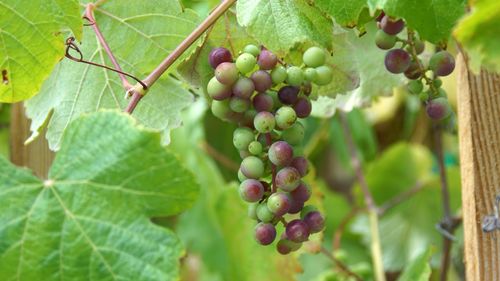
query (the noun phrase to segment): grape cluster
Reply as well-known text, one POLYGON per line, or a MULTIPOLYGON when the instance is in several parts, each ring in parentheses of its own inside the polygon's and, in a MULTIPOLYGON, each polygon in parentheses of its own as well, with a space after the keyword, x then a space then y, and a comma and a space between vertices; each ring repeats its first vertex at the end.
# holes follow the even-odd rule
POLYGON ((377 19, 379 29, 375 36, 375 43, 381 49, 388 50, 384 61, 386 69, 390 72, 396 74, 402 73, 410 80, 407 85, 408 91, 413 94, 418 95, 421 100, 426 104, 426 110, 427 114, 431 119, 440 120, 447 118, 452 112, 446 93, 441 87, 442 81, 437 77, 442 76, 446 76, 452 73, 455 67, 454 57, 448 52, 444 50, 439 51, 433 54, 428 62, 423 61, 417 56, 423 53, 425 46, 424 42, 420 40, 413 31, 408 31, 408 39, 397 37, 405 27, 405 22, 401 19, 395 20, 382 12, 377 19), (426 77, 426 71, 432 71, 432 77, 426 77), (394 48, 399 41, 401 44, 400 48, 394 48))
POLYGON ((255 228, 255 238, 259 244, 268 245, 275 241, 277 234, 276 225, 281 222, 286 227, 277 244, 277 251, 282 254, 287 254, 300 248, 302 242, 307 241, 310 234, 321 231, 324 226, 324 217, 312 206, 304 206, 311 196, 311 188, 301 179, 308 173, 308 161, 300 154, 300 146, 304 137, 304 126, 298 120, 309 116, 312 110, 310 96, 312 84, 321 85, 329 84, 333 77, 331 68, 325 64, 326 52, 318 47, 312 47, 303 52, 303 67, 283 65, 275 54, 268 50, 254 45, 247 45, 234 61, 230 51, 222 47, 211 50, 208 61, 215 70, 215 75, 207 85, 207 93, 213 99, 211 107, 212 113, 220 119, 239 124, 233 135, 233 143, 243 159, 237 175, 240 181, 239 192, 241 198, 248 203, 248 216, 258 222, 255 228))

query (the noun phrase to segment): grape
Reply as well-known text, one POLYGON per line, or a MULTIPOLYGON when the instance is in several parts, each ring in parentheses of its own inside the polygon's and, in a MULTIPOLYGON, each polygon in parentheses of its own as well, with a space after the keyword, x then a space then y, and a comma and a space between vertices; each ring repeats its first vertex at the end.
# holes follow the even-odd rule
POLYGON ((307 159, 301 156, 299 156, 292 159, 291 166, 295 168, 299 173, 302 177, 306 175, 308 171, 308 163, 307 159))
POLYGON ((273 69, 276 65, 278 61, 278 59, 276 55, 268 50, 262 50, 258 58, 258 64, 262 70, 269 70, 273 69))
POLYGON ((324 222, 325 224, 324 218, 320 213, 316 211, 311 211, 313 212, 310 212, 306 215, 305 216, 303 220, 307 225, 309 229, 310 233, 316 233, 321 231, 324 227, 324 222))
POLYGON ((375 42, 377 46, 381 49, 386 50, 390 49, 394 47, 396 43, 396 36, 387 34, 387 33, 382 30, 378 30, 376 33, 375 38, 375 42))
POLYGON ((310 199, 310 198, 312 194, 311 188, 303 182, 301 182, 297 188, 291 192, 290 193, 291 197, 294 202, 301 202, 303 203, 310 199))
POLYGON ((281 136, 283 140, 287 142, 291 145, 298 145, 302 143, 304 136, 305 133, 303 125, 297 122, 289 128, 283 131, 282 136, 281 136))
POLYGON ((288 212, 290 214, 295 214, 300 213, 300 212, 304 206, 304 202, 296 200, 295 201, 292 197, 292 201, 291 206, 288 212))
POLYGON ((414 80, 420 78, 422 73, 421 72, 418 63, 412 60, 408 68, 404 73, 405 76, 409 79, 414 80))
POLYGON ((254 119, 257 113, 255 110, 251 109, 249 109, 243 113, 243 117, 241 119, 239 123, 240 126, 249 128, 254 129, 253 123, 253 119, 254 119))
POLYGON ((444 89, 440 88, 437 89, 438 93, 434 98, 440 97, 447 98, 447 95, 444 89))
POLYGON ((236 65, 239 71, 243 74, 249 73, 249 72, 253 70, 256 64, 256 60, 254 56, 248 53, 243 53, 238 57, 236 61, 236 65))
POLYGON ((410 58, 409 54, 405 51, 401 49, 394 49, 389 51, 388 51, 385 57, 385 65, 387 70, 392 73, 399 74, 397 73, 402 73, 407 70, 410 65, 410 58))
POLYGON ((388 16, 386 14, 382 19, 380 23, 381 29, 386 33, 390 35, 395 35, 402 31, 405 25, 404 21, 401 19, 395 21, 388 16))
POLYGON ((250 101, 248 99, 244 99, 239 97, 234 96, 232 97, 231 97, 229 105, 232 111, 242 113, 249 109, 250 105, 250 101))
POLYGON ((293 158, 293 149, 289 144, 284 141, 277 141, 272 144, 269 149, 268 154, 269 160, 275 165, 279 166, 283 166, 287 165, 291 163, 293 158))
POLYGON ((227 85, 225 85, 219 82, 216 77, 213 77, 209 82, 207 86, 207 92, 209 96, 215 100, 223 100, 229 98, 231 95, 231 87, 227 85))
POLYGON ((292 191, 296 188, 297 188, 300 183, 300 178, 301 178, 300 174, 295 168, 291 167, 285 167, 280 170, 276 175, 275 182, 278 188, 279 188, 285 191, 292 191))
POLYGON ((242 182, 246 180, 248 178, 246 177, 245 176, 241 171, 241 169, 238 169, 238 178, 240 182, 242 182))
POLYGON ((428 101, 430 96, 429 95, 427 92, 421 92, 419 95, 419 99, 423 102, 424 102, 428 101))
POLYGON ((326 58, 325 53, 321 48, 317 47, 311 47, 305 51, 303 55, 303 60, 306 65, 310 67, 317 67, 322 65, 325 64, 326 58))
POLYGON ((267 208, 277 217, 281 216, 287 213, 289 210, 291 206, 291 200, 290 195, 287 194, 282 192, 277 192, 270 195, 267 201, 267 208))
POLYGON ((418 94, 422 92, 423 88, 423 83, 419 80, 413 80, 409 82, 408 81, 407 87, 409 92, 413 94, 418 94))
POLYGON ((235 147, 239 150, 246 150, 249 145, 255 138, 253 133, 251 129, 245 128, 237 128, 233 133, 233 143, 235 147))
POLYGON ((442 80, 438 78, 435 78, 433 81, 433 83, 434 87, 439 88, 442 86, 442 80))
POLYGON ((274 129, 275 125, 275 118, 272 113, 264 111, 258 113, 257 114, 254 119, 254 126, 257 131, 261 133, 268 133, 272 131, 274 129))
POLYGON ((211 110, 214 115, 215 116, 219 118, 219 119, 226 120, 227 116, 231 113, 231 111, 229 107, 229 101, 227 100, 222 101, 214 100, 213 102, 212 100, 211 110))
POLYGON ((296 219, 289 222, 286 227, 286 234, 289 240, 299 243, 302 242, 307 241, 307 240, 309 236, 309 231, 308 226, 304 221, 297 219, 296 219))
POLYGON ((263 176, 264 170, 264 164, 261 159, 258 158, 254 156, 249 156, 245 158, 244 158, 241 164, 240 168, 243 175, 250 179, 257 179, 263 176))
POLYGON ((317 75, 317 79, 314 81, 313 82, 318 85, 321 85, 319 86, 330 84, 333 79, 333 73, 330 67, 326 66, 320 66, 316 68, 317 75))
POLYGON ((276 125, 281 129, 286 129, 290 127, 294 124, 297 119, 297 115, 294 109, 288 106, 283 106, 278 109, 275 116, 276 121, 276 125))
POLYGON ((249 218, 256 220, 258 219, 257 214, 257 209, 259 205, 258 203, 252 203, 248 205, 247 214, 249 218))
POLYGON ((233 86, 232 89, 233 94, 241 98, 249 99, 252 95, 255 90, 255 86, 252 80, 248 78, 244 77, 240 77, 233 86))
POLYGON ((431 58, 429 62, 429 68, 434 71, 434 73, 438 76, 446 76, 452 73, 455 67, 455 62, 454 58, 449 52, 445 51, 441 51, 436 53, 431 57, 431 58))
POLYGON ((232 85, 238 80, 239 76, 238 69, 237 69, 235 64, 230 62, 224 62, 220 64, 219 64, 215 70, 215 76, 220 83, 231 86, 232 85))
POLYGON ((276 231, 275 226, 269 223, 259 223, 255 228, 255 237, 257 241, 258 242, 262 245, 268 245, 272 243, 275 240, 276 236, 276 231))
POLYGON ((302 97, 300 97, 294 105, 293 108, 296 113, 297 117, 301 118, 305 118, 309 116, 310 115, 312 110, 312 105, 308 98, 302 97))
POLYGON ((256 91, 261 92, 261 93, 266 91, 272 87, 272 79, 270 75, 270 74, 263 70, 259 70, 255 72, 250 77, 254 84, 255 88, 256 91))
POLYGON ((253 97, 253 105, 256 111, 259 112, 263 111, 267 111, 269 112, 273 110, 274 105, 273 98, 269 95, 264 93, 260 93, 253 97))
POLYGON ((247 157, 252 156, 252 155, 249 151, 245 150, 240 150, 239 153, 240 157, 243 159, 247 157))
POLYGON ((294 66, 292 66, 287 69, 287 78, 286 80, 289 85, 296 86, 300 86, 302 83, 304 79, 304 74, 301 68, 294 66))
POLYGON ((318 211, 318 210, 315 206, 309 205, 307 206, 305 206, 301 212, 300 217, 302 219, 304 219, 307 214, 314 211, 318 211))
POLYGON ((297 101, 300 90, 299 88, 292 86, 283 86, 278 92, 278 97, 279 99, 283 104, 292 105, 297 101))
POLYGON ((258 202, 262 197, 264 193, 264 188, 260 182, 254 179, 247 179, 240 184, 239 188, 239 192, 241 197, 244 201, 251 202, 258 202))
POLYGON ((262 153, 262 145, 261 143, 257 141, 252 141, 248 146, 248 151, 252 154, 254 155, 258 155, 262 153))
POLYGON ((259 55, 260 51, 259 47, 255 46, 256 45, 248 44, 250 45, 245 46, 243 50, 244 53, 248 53, 256 57, 259 55))
POLYGON ((451 109, 447 99, 443 97, 439 97, 437 98, 429 101, 427 105, 426 106, 426 111, 428 116, 432 119, 437 120, 441 120, 447 117, 451 114, 451 109))
POLYGON ((224 62, 231 62, 233 61, 232 56, 229 50, 225 49, 227 48, 220 47, 220 48, 213 48, 209 55, 209 62, 211 66, 215 69, 218 65, 224 62))
POLYGON ((262 222, 271 222, 275 217, 274 213, 273 213, 268 209, 267 204, 268 203, 262 203, 257 207, 257 211, 256 211, 258 219, 262 222))
POLYGON ((287 73, 286 69, 282 66, 278 66, 272 70, 271 73, 272 81, 274 85, 279 84, 285 81, 287 77, 287 73))
POLYGON ((424 51, 425 47, 425 43, 417 39, 414 42, 415 48, 415 52, 416 50, 417 55, 420 54, 424 51))
POLYGON ((304 75, 306 80, 309 81, 313 81, 317 80, 318 76, 318 74, 315 68, 306 68, 304 71, 304 75))
POLYGON ((283 239, 283 238, 279 240, 277 244, 277 250, 280 254, 285 255, 289 254, 290 252, 295 251, 299 249, 301 245, 301 243, 296 243, 291 241, 287 239, 283 239))

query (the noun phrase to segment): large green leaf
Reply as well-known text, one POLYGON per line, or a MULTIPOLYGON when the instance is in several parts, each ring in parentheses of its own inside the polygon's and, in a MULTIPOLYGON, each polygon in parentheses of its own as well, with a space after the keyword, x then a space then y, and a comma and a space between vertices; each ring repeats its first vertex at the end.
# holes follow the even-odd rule
POLYGON ((314 43, 319 44, 326 48, 331 48, 333 29, 333 23, 328 19, 315 7, 307 3, 307 1, 283 0, 239 0, 236 5, 238 21, 241 25, 247 28, 248 32, 267 47, 282 56, 299 43, 314 43))
POLYGON ((36 0, 30 1, 2 0, 0 4, 0 68, 3 80, 0 86, 0 102, 14 102, 28 99, 38 92, 43 82, 49 75, 52 69, 64 55, 64 38, 59 34, 65 29, 70 29, 77 38, 81 38, 82 28, 82 22, 77 0, 36 0))
POLYGON ((432 252, 432 248, 429 248, 419 256, 414 259, 405 269, 402 275, 398 279, 398 281, 428 281, 431 274, 431 268, 429 264, 429 260, 431 256, 432 252))
MULTIPOLYGON (((128 3, 121 1, 108 1, 96 10, 96 19, 105 35, 110 46, 125 71, 135 73, 144 73, 153 69, 196 25, 197 19, 191 12, 182 12, 176 1, 152 1, 128 3)), ((124 92, 117 74, 95 67, 66 60, 61 62, 44 85, 40 94, 27 103, 27 116, 32 119, 31 129, 33 133, 32 138, 36 137, 52 110, 53 114, 48 123, 47 138, 52 149, 58 149, 62 134, 72 120, 85 113, 94 112, 101 108, 124 109, 129 101, 124 98, 124 92)), ((154 85, 139 105, 133 115, 146 126, 164 132, 164 144, 169 141, 169 130, 180 125, 179 112, 192 103, 193 97, 184 85, 171 77, 166 76, 154 85)), ((92 29, 86 28, 84 34, 85 39, 80 48, 88 60, 110 64, 92 29)))
POLYGON ((336 22, 344 26, 353 27, 357 25, 357 21, 361 12, 367 5, 366 0, 315 0, 314 2, 315 6, 334 18, 336 22))
POLYGON ((181 164, 178 159, 161 146, 159 134, 137 127, 132 119, 125 115, 109 111, 97 113, 75 120, 66 131, 61 148, 49 173, 49 179, 43 182, 26 170, 17 168, 0 158, 0 247, 0 280, 178 280, 178 260, 183 254, 183 250, 177 238, 171 231, 152 224, 148 218, 155 216, 175 215, 190 206, 196 198, 198 189, 192 175, 181 164))
POLYGON ((498 38, 498 26, 500 26, 500 2, 496 0, 483 0, 481 1, 476 1, 471 14, 466 17, 459 23, 454 32, 457 39, 462 43, 469 53, 472 60, 471 66, 474 66, 476 71, 479 71, 480 63, 496 72, 500 72, 500 41, 498 38))

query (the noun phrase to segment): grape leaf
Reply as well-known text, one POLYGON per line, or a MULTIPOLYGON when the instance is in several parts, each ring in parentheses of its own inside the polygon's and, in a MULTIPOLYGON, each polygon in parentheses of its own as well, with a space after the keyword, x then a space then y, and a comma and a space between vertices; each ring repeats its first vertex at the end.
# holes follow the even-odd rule
POLYGON ((0 157, 0 237, 0 280, 178 280, 178 260, 184 253, 177 237, 170 231, 152 224, 148 218, 155 216, 164 216, 177 214, 190 206, 197 197, 198 187, 193 179, 193 175, 184 168, 176 157, 161 146, 159 134, 137 127, 133 119, 124 114, 108 111, 92 114, 75 120, 65 133, 61 148, 50 170, 48 180, 42 181, 26 170, 17 168, 4 159, 0 157))
POLYGON ((401 276, 398 279, 398 281, 425 281, 429 280, 429 278, 432 272, 431 268, 429 264, 429 260, 432 254, 432 248, 429 248, 419 256, 414 259, 405 269, 401 276))
POLYGON ((343 26, 350 27, 355 27, 360 14, 363 8, 367 6, 366 0, 315 0, 314 2, 315 6, 332 17, 333 17, 336 22, 343 26))
POLYGON ((422 39, 426 40, 432 43, 437 43, 441 41, 447 41, 453 28, 458 20, 465 13, 465 0, 423 0, 419 1, 409 0, 368 0, 368 5, 373 14, 376 9, 380 9, 390 16, 404 18, 408 26, 414 29, 418 32, 422 39))
MULTIPOLYGON (((96 8, 96 20, 124 71, 134 73, 144 73, 152 69, 196 26, 197 18, 189 12, 182 12, 176 1, 154 1, 138 2, 134 5, 120 1, 107 1, 102 7, 96 8)), ((129 101, 123 98, 124 92, 117 74, 99 68, 66 60, 60 63, 43 86, 40 94, 27 102, 27 116, 32 119, 30 139, 35 139, 48 119, 47 138, 52 149, 58 149, 63 132, 71 121, 82 114, 96 111, 101 108, 124 109, 129 101)), ((169 140, 169 130, 180 125, 179 112, 192 103, 193 97, 181 82, 166 76, 154 85, 138 106, 133 115, 144 125, 164 132, 163 139, 166 144, 169 140)), ((86 59, 104 64, 110 64, 92 29, 88 28, 84 30, 84 41, 80 48, 85 55, 86 59)))
POLYGON ((64 55, 64 38, 59 34, 65 29, 70 29, 77 38, 81 38, 82 30, 82 21, 80 15, 78 0, 37 0, 29 1, 5 0, 0 2, 0 50, 0 69, 2 73, 2 82, 0 88, 0 102, 16 102, 30 98, 38 92, 43 82, 49 75, 52 69, 64 55))
POLYGON ((480 64, 496 72, 500 72, 500 40, 498 40, 498 26, 500 26, 500 2, 495 0, 484 0, 480 1, 476 1, 471 14, 461 20, 454 31, 455 36, 464 46, 467 50, 471 58, 472 62, 470 65, 475 67, 475 71, 479 73, 479 68, 480 64))
POLYGON ((265 46, 281 56, 283 56, 292 48, 301 43, 314 43, 319 44, 326 48, 331 49, 333 26, 331 20, 327 19, 317 8, 303 1, 281 0, 239 0, 236 6, 238 22, 243 26, 247 28, 248 33, 255 37, 261 43, 265 43, 265 46))

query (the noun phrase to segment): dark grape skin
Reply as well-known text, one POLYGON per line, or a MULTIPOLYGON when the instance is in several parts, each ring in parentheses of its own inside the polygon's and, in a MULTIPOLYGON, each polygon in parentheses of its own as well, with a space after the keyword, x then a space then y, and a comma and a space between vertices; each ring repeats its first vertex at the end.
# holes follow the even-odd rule
POLYGON ((401 49, 395 49, 388 51, 385 57, 385 65, 387 70, 392 73, 397 74, 402 73, 407 70, 410 65, 411 61, 410 55, 405 51, 401 49))
POLYGON ((240 77, 233 86, 232 89, 232 93, 236 96, 240 97, 241 98, 249 99, 252 95, 255 90, 255 86, 252 80, 248 78, 244 77, 240 77))
POLYGON ((419 64, 415 61, 411 61, 411 62, 408 68, 404 73, 404 74, 408 79, 415 80, 421 77, 421 72, 419 66, 419 64))
POLYGON ((272 79, 269 73, 263 70, 258 70, 253 73, 250 78, 253 81, 255 88, 256 91, 261 93, 266 91, 270 89, 272 86, 272 79))
POLYGON ((294 242, 300 243, 301 242, 307 241, 310 233, 309 232, 309 228, 307 224, 303 221, 299 219, 296 219, 289 222, 286 227, 286 235, 288 239, 294 242))
POLYGON ((299 156, 292 159, 291 166, 298 170, 300 174, 303 177, 307 174, 308 170, 308 162, 306 158, 301 156, 299 156))
POLYGON ((247 179, 241 183, 239 189, 241 198, 245 201, 248 202, 258 202, 262 197, 264 193, 264 188, 261 183, 262 182, 252 179, 247 179))
POLYGON ((287 142, 283 141, 278 141, 273 143, 270 147, 268 151, 268 155, 269 159, 274 165, 281 166, 285 166, 291 163, 293 158, 293 149, 287 142))
POLYGON ((272 70, 276 65, 278 61, 278 59, 276 55, 268 50, 264 49, 260 53, 258 57, 258 61, 257 62, 261 70, 272 70))
POLYGON ((402 31, 405 26, 404 20, 400 19, 395 21, 388 16, 386 15, 381 19, 380 24, 380 26, 383 31, 390 35, 395 35, 402 31))
POLYGON ((290 208, 288 212, 290 214, 296 214, 300 212, 304 206, 304 202, 303 202, 296 200, 292 199, 291 207, 290 208))
POLYGON ((300 174, 295 168, 291 167, 285 167, 278 171, 275 178, 275 182, 278 187, 279 188, 285 191, 292 191, 296 188, 297 188, 300 183, 300 178, 301 178, 300 174))
POLYGON ((274 106, 274 102, 272 97, 265 93, 260 93, 255 96, 254 97, 252 102, 253 102, 254 109, 258 112, 264 111, 271 112, 274 106))
POLYGON ((312 192, 309 186, 308 186, 303 182, 301 182, 297 188, 291 192, 290 191, 290 195, 292 199, 292 201, 296 201, 304 203, 309 200, 312 194, 312 192))
POLYGON ((442 97, 439 97, 428 102, 426 106, 426 110, 427 114, 431 119, 436 120, 441 120, 449 116, 451 112, 450 106, 446 98, 442 97))
POLYGON ((313 211, 311 212, 310 212, 305 215, 303 220, 308 226, 310 233, 316 233, 321 231, 324 227, 324 225, 325 221, 323 216, 317 211, 313 211))
POLYGON ((385 15, 384 11, 380 11, 382 12, 377 16, 376 21, 379 22, 380 22, 385 15))
POLYGON ((311 113, 312 109, 312 105, 308 98, 304 97, 299 97, 296 102, 293 106, 293 108, 295 111, 298 118, 307 118, 311 113))
POLYGON ((218 65, 224 62, 232 62, 233 60, 231 53, 228 49, 221 47, 217 48, 215 48, 210 52, 209 57, 209 62, 211 66, 215 69, 218 65))
POLYGON ((280 101, 284 104, 288 105, 292 105, 296 103, 297 101, 300 90, 299 88, 292 86, 283 86, 278 92, 278 97, 280 101))
POLYGON ((255 237, 258 243, 262 245, 268 245, 272 243, 275 240, 276 236, 276 228, 270 223, 260 223, 256 225, 255 230, 255 237))
POLYGON ((432 56, 429 62, 429 68, 434 71, 435 74, 439 76, 446 76, 452 73, 455 67, 455 62, 454 58, 449 52, 445 51, 439 51, 432 56))

